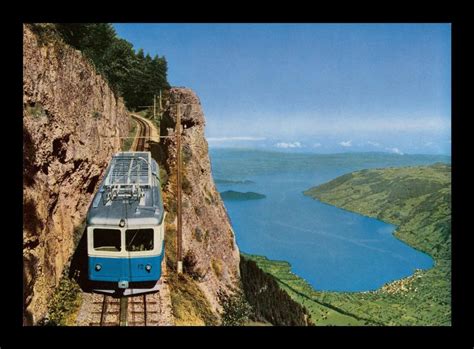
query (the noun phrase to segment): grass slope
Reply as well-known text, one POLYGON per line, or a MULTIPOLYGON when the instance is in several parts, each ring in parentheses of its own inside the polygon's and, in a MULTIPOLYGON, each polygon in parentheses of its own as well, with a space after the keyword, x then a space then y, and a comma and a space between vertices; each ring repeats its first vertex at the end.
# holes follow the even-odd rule
POLYGON ((130 129, 129 132, 128 137, 123 140, 122 145, 122 151, 128 151, 132 150, 130 149, 133 143, 137 130, 137 124, 135 120, 134 120, 130 117, 129 121, 130 125, 130 129))
POLYGON ((387 284, 378 290, 367 292, 320 292, 314 289, 302 279, 291 273, 289 264, 285 262, 270 261, 263 257, 252 256, 263 270, 273 275, 292 297, 310 310, 313 322, 318 325, 451 325, 451 165, 438 163, 430 166, 378 169, 357 171, 337 178, 325 184, 307 190, 305 194, 326 203, 382 220, 397 226, 395 236, 413 247, 429 254, 435 259, 435 267, 426 271, 417 271, 413 276, 387 284))

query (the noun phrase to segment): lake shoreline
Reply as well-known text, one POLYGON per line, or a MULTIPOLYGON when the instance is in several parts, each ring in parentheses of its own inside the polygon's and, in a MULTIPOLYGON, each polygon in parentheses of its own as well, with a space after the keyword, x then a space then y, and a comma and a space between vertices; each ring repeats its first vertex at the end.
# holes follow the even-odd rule
MULTIPOLYGON (((241 203, 226 201, 225 205, 232 220, 239 248, 252 254, 262 270, 272 276, 286 293, 310 311, 316 325, 450 325, 450 303, 450 166, 423 156, 409 159, 383 157, 375 159, 346 155, 324 160, 319 156, 283 156, 276 154, 263 158, 260 153, 219 151, 214 153, 213 161, 216 178, 229 178, 241 183, 243 178, 254 182, 244 189, 267 194, 267 200, 241 203), (321 199, 302 194, 313 188, 323 187, 314 191, 315 196, 321 194, 321 199)), ((244 185, 221 185, 217 189, 241 191, 244 185)))
POLYGON ((368 217, 377 219, 395 226, 392 235, 403 243, 431 257, 434 265, 427 269, 418 268, 409 276, 388 282, 376 290, 356 293, 325 292, 307 288, 309 293, 330 297, 335 302, 360 314, 361 310, 351 305, 354 300, 363 308, 368 310, 379 319, 387 317, 390 324, 430 324, 451 325, 450 292, 451 267, 450 254, 451 210, 450 206, 451 178, 451 165, 437 163, 426 166, 379 169, 356 171, 328 182, 306 190, 304 194, 325 204, 368 217), (387 311, 394 313, 390 316, 380 315, 378 310, 382 301, 387 307, 387 311), (397 313, 401 315, 400 319, 395 318, 397 313), (406 314, 399 313, 403 308, 406 314))

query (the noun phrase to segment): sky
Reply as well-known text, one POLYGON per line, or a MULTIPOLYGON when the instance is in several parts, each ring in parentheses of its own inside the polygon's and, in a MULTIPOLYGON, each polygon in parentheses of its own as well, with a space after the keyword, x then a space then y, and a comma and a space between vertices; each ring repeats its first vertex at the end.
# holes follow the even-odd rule
POLYGON ((206 136, 211 147, 238 147, 293 151, 330 153, 337 152, 382 151, 403 154, 408 153, 451 154, 451 24, 161 24, 113 24, 118 35, 131 42, 137 51, 140 47, 152 55, 166 56, 168 64, 168 80, 172 86, 184 86, 193 89, 200 99, 206 119, 206 136))

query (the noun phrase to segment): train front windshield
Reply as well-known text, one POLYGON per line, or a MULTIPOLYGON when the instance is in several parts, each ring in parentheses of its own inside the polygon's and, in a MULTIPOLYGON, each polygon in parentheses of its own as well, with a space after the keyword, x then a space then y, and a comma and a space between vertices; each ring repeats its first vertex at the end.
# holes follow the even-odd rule
MULTIPOLYGON (((125 251, 129 252, 152 251, 154 248, 154 230, 150 228, 145 229, 129 229, 125 230, 125 251)), ((122 251, 122 241, 121 237, 122 231, 118 229, 113 229, 95 228, 93 231, 93 247, 95 251, 118 252, 122 251)))
POLYGON ((126 244, 126 251, 146 251, 153 250, 153 236, 154 232, 153 229, 135 229, 133 230, 126 230, 125 236, 126 244))
POLYGON ((121 231, 116 229, 94 229, 93 242, 93 246, 95 250, 99 251, 120 252, 121 250, 121 231))

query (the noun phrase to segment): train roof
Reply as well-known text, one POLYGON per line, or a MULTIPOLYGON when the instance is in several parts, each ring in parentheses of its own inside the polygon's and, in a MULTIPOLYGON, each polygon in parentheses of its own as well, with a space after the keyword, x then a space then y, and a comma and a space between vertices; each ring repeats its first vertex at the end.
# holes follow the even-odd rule
POLYGON ((121 218, 125 220, 125 227, 129 227, 141 225, 157 225, 162 222, 164 211, 160 187, 159 168, 155 160, 151 158, 151 152, 119 152, 113 156, 97 192, 89 209, 87 217, 87 225, 119 226, 121 218))

